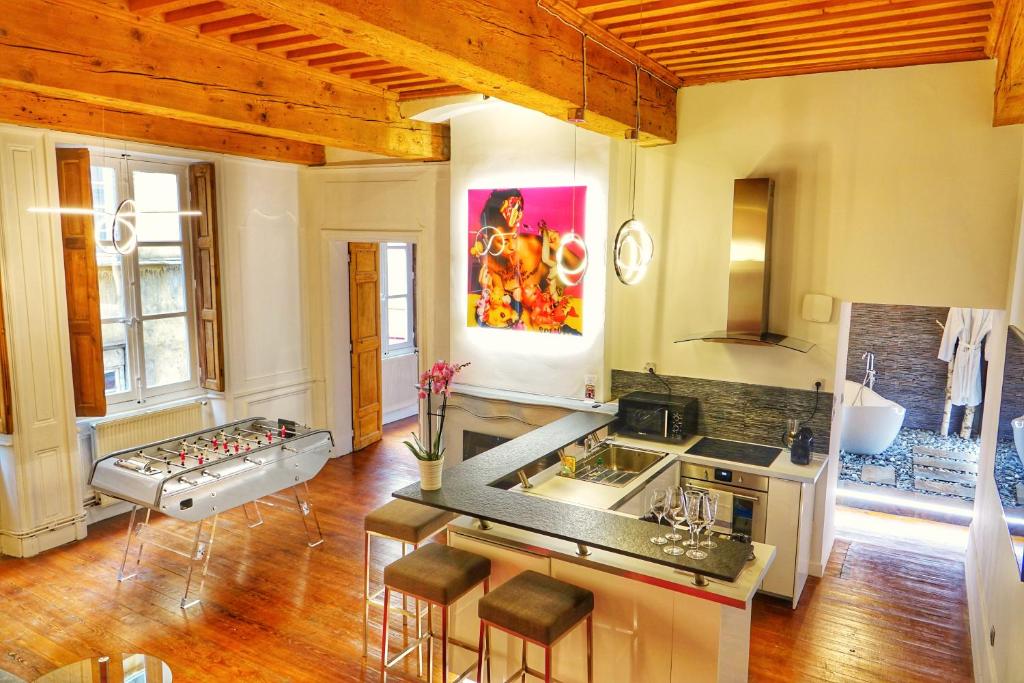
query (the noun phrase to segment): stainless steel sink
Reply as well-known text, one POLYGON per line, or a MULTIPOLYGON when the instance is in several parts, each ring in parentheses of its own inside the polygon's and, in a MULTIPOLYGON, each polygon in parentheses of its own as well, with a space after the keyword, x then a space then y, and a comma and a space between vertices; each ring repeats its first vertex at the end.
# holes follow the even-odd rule
POLYGON ((626 485, 664 458, 665 453, 633 448, 614 444, 603 444, 583 458, 577 461, 575 475, 563 471, 558 475, 578 480, 618 487, 626 485))

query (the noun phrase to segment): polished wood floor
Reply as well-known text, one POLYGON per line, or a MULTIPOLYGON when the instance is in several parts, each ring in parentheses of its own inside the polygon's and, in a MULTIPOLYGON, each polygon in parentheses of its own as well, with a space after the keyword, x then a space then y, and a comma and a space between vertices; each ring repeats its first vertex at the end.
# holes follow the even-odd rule
MULTIPOLYGON (((178 607, 181 565, 177 558, 155 549, 148 551, 139 576, 120 585, 115 581, 127 522, 125 515, 92 525, 87 539, 28 560, 0 559, 0 668, 30 680, 55 668, 86 657, 123 652, 146 652, 168 661, 178 681, 376 681, 376 644, 371 645, 371 665, 361 662, 361 615, 362 519, 365 513, 389 499, 390 491, 418 478, 414 462, 399 442, 414 426, 409 420, 389 428, 384 441, 356 455, 330 462, 311 487, 327 543, 308 550, 299 517, 285 510, 270 510, 263 527, 249 531, 240 512, 222 514, 201 606, 183 613, 178 607)), ((756 681, 970 681, 971 660, 963 579, 962 548, 955 533, 929 522, 915 521, 918 527, 893 526, 885 516, 842 510, 840 534, 824 579, 811 579, 798 611, 778 600, 758 597, 754 607, 750 678, 756 681)), ((380 554, 382 564, 396 553, 380 554)))

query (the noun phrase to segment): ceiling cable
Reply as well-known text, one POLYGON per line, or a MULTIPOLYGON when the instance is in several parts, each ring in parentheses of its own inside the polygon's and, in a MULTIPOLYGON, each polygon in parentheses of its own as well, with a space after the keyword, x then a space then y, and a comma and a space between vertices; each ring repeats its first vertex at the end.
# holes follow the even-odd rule
POLYGON ((598 44, 605 49, 647 73, 651 76, 670 88, 674 91, 678 88, 658 74, 648 69, 643 67, 634 59, 624 54, 619 50, 596 38, 587 34, 578 26, 572 23, 550 8, 544 5, 542 0, 537 0, 537 7, 543 10, 563 23, 598 44))

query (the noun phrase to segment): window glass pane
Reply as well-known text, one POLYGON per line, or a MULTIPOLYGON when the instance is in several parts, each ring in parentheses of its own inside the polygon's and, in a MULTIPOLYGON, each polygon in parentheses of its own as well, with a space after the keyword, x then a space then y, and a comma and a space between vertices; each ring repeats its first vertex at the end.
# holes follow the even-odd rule
POLYGON ((96 211, 95 222, 97 233, 97 238, 101 241, 109 241, 109 235, 112 217, 116 210, 119 200, 117 178, 117 174, 114 168, 102 166, 92 166, 91 174, 93 206, 96 211))
POLYGON ((181 241, 181 216, 176 213, 180 211, 178 179, 176 174, 139 171, 133 171, 132 178, 134 199, 139 213, 136 222, 138 241, 181 241))
POLYGON ((391 298, 387 300, 387 344, 392 346, 402 344, 409 341, 408 317, 408 300, 405 296, 400 298, 391 298))
POLYGON ((131 389, 130 373, 128 366, 128 345, 127 326, 119 323, 108 323, 102 325, 103 356, 105 381, 107 394, 121 393, 131 389))
POLYGON ((191 376, 187 323, 185 317, 174 317, 143 322, 143 338, 146 386, 152 388, 187 381, 191 376))
POLYGON ((124 262, 120 255, 109 253, 97 247, 97 259, 100 302, 100 314, 102 319, 120 318, 125 316, 125 295, 124 262))
POLYGON ((143 316, 185 311, 185 283, 182 247, 143 247, 139 246, 138 250, 139 270, 139 282, 142 305, 143 316))
POLYGON ((405 295, 408 293, 408 271, 409 267, 407 250, 404 247, 399 249, 391 248, 386 249, 387 269, 386 296, 405 295))

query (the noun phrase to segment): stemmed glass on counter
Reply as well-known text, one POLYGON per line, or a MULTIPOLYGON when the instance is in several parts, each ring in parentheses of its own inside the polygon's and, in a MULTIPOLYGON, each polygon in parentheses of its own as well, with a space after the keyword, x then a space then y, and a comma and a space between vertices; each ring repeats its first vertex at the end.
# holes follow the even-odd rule
POLYGON ((685 516, 689 525, 690 539, 685 543, 689 548, 685 555, 691 559, 698 560, 706 559, 708 555, 706 551, 699 549, 699 543, 695 540, 708 524, 706 516, 706 497, 703 491, 692 489, 688 489, 683 492, 685 516))
MULTIPOLYGON (((666 518, 670 523, 672 527, 672 534, 666 534, 666 538, 674 542, 682 539, 682 537, 677 531, 678 527, 686 520, 685 511, 685 503, 682 489, 678 487, 674 487, 666 490, 666 518)), ((674 543, 663 548, 665 553, 675 556, 684 554, 686 551, 674 543)))
POLYGON ((719 494, 713 491, 704 491, 705 504, 704 505, 704 516, 705 522, 704 529, 707 533, 707 538, 699 543, 700 547, 711 549, 718 547, 716 542, 713 539, 713 532, 712 528, 716 520, 719 500, 719 494))
MULTIPOLYGON (((656 489, 651 492, 649 499, 649 511, 660 527, 667 514, 667 491, 662 489, 656 489)), ((649 538, 651 542, 657 545, 665 545, 669 541, 663 534, 655 537, 649 538)))

